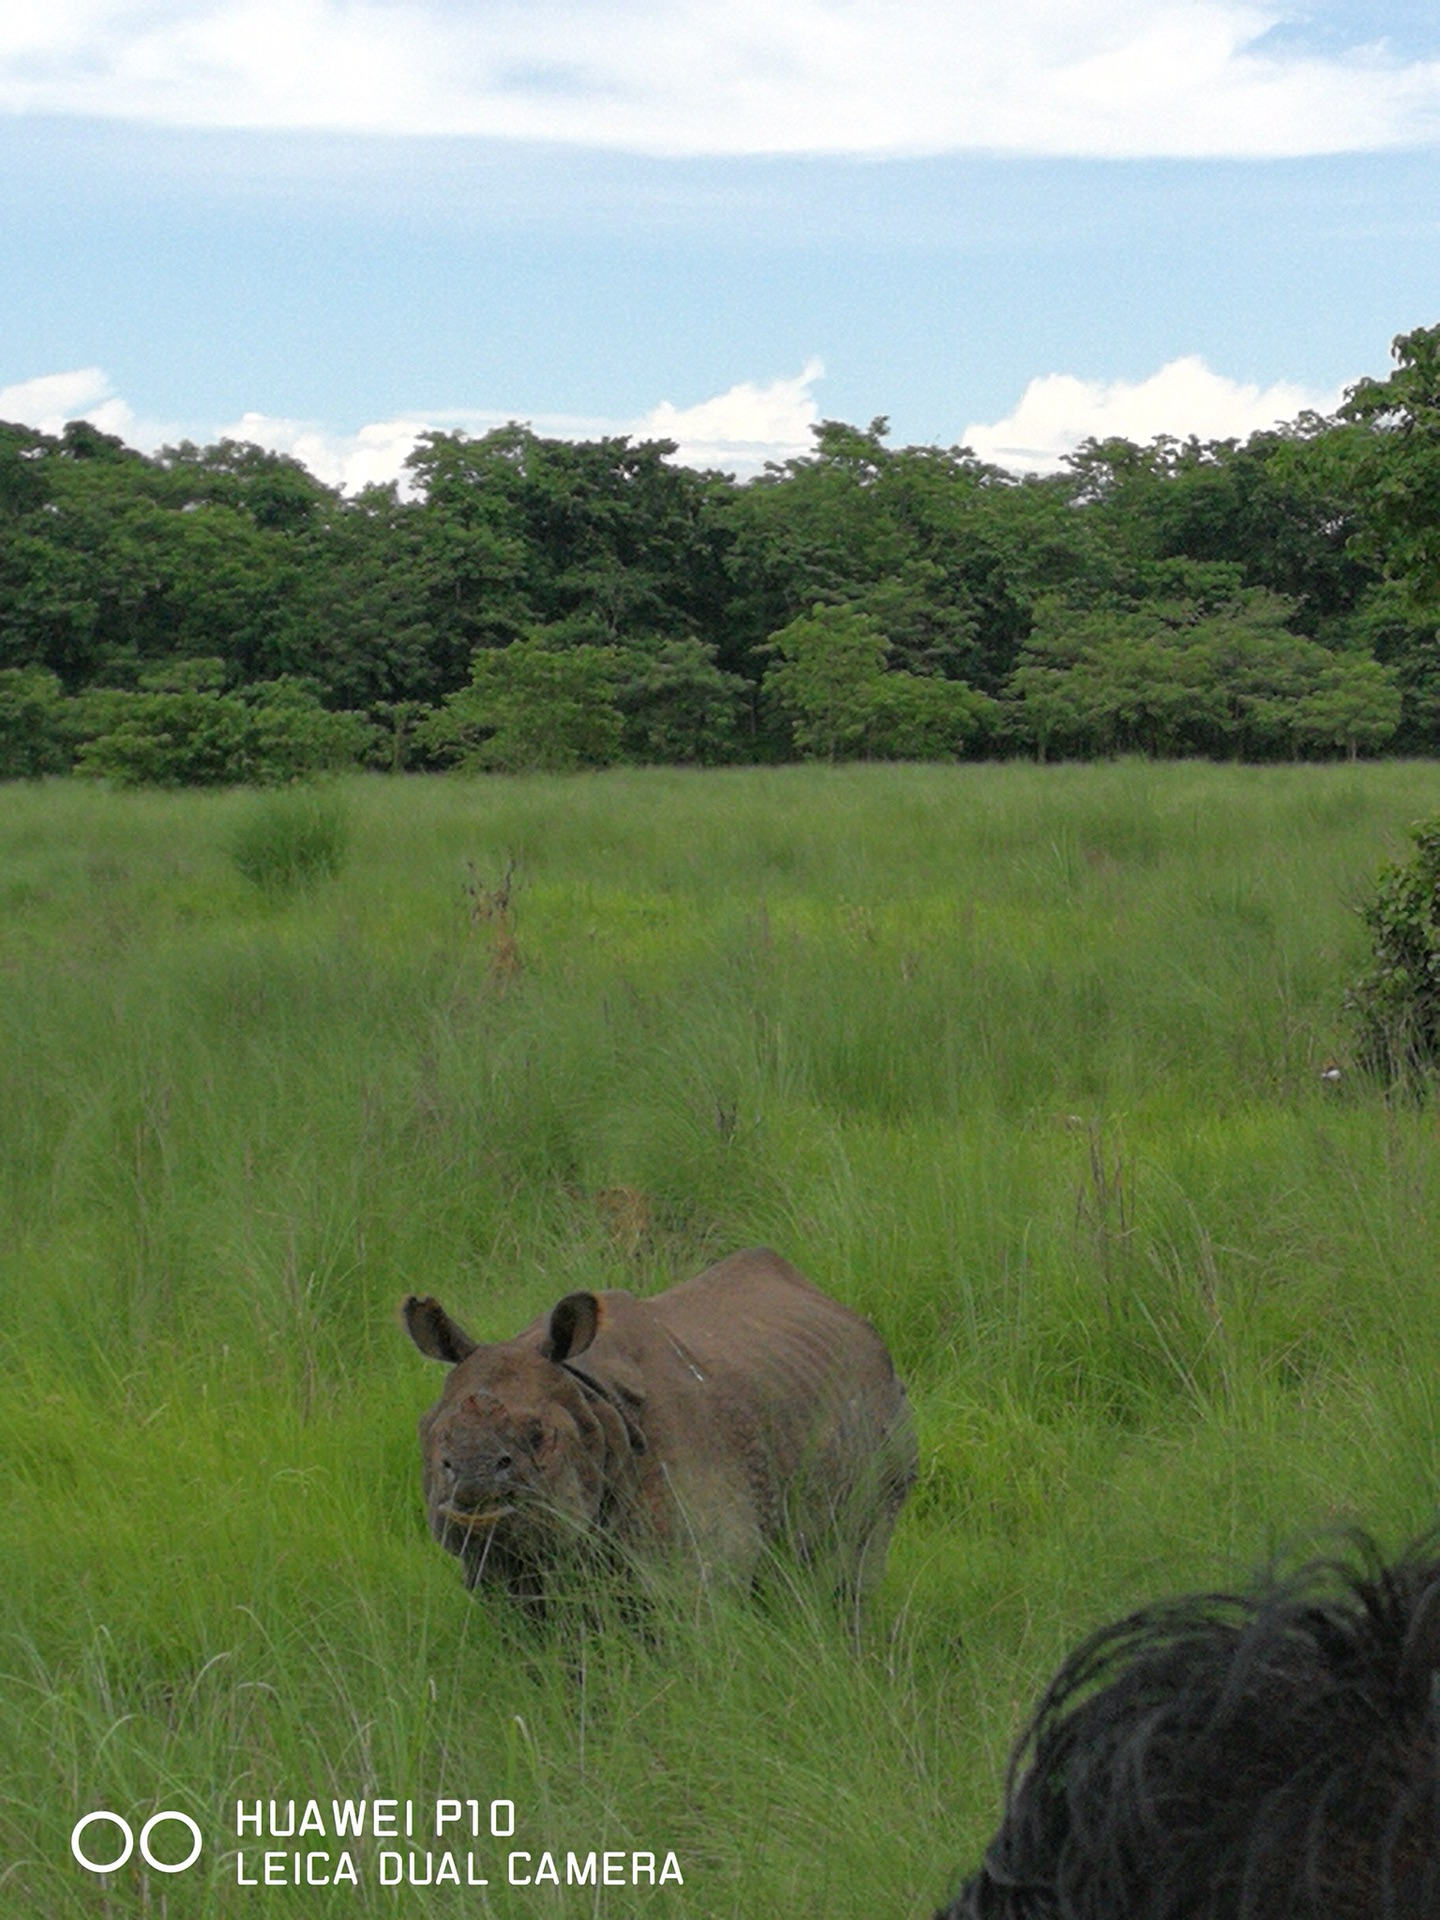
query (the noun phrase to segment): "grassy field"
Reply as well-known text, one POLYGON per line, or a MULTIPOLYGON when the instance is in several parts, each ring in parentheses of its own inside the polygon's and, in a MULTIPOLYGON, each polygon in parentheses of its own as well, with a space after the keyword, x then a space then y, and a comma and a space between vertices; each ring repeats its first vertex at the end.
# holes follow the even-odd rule
POLYGON ((287 832, 286 797, 115 795, 79 784, 0 788, 0 1449, 0 1909, 11 1915, 603 1915, 612 1920, 916 1920, 932 1911, 993 1826, 1007 1749, 1040 1683, 1083 1629, 1152 1595, 1233 1580, 1278 1549, 1359 1522, 1393 1546, 1431 1521, 1440 1477, 1440 1146, 1434 1109, 1389 1105, 1355 1076, 1319 1077, 1347 1048, 1341 992, 1364 958, 1357 907, 1414 818, 1440 808, 1440 765, 1252 769, 1125 763, 1101 767, 782 769, 487 781, 355 780, 322 802, 349 843, 337 874, 260 887, 253 848, 287 832), (805 1585, 657 1616, 647 1630, 538 1635, 496 1600, 472 1600, 423 1527, 414 1421, 440 1384, 397 1327, 399 1297, 432 1289, 481 1337, 503 1337, 573 1286, 662 1287, 729 1249, 768 1242, 880 1325, 916 1402, 923 1469, 860 1640, 805 1585), (484 1832, 467 1844, 488 1887, 380 1885, 382 1838, 355 1847, 356 1887, 246 1886, 264 1850, 339 1849, 335 1839, 236 1840, 236 1801, 413 1800, 421 1861, 439 1796, 479 1802, 484 1832), (71 1825, 89 1809, 188 1811, 206 1834, 199 1864, 170 1878, 133 1861, 101 1883, 70 1858, 71 1825), (683 1885, 508 1889, 507 1851, 552 1852, 675 1852, 683 1885), (515 1802, 515 1837, 489 1837, 488 1802, 515 1802), (486 914, 513 859, 513 910, 486 914))

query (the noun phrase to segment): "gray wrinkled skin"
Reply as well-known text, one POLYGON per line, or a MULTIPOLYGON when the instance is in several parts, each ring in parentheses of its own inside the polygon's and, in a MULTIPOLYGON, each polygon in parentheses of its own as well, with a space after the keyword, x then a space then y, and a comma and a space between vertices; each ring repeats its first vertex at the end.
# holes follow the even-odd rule
POLYGON ((906 1395, 876 1330, 766 1249, 738 1254, 648 1301, 621 1291, 571 1294, 510 1341, 475 1343, 433 1299, 410 1297, 401 1311, 420 1351, 452 1367, 439 1400, 419 1422, 430 1531, 463 1562, 468 1585, 496 1584, 523 1600, 540 1601, 558 1568, 598 1549, 679 1563, 701 1579, 749 1580, 769 1547, 786 1544, 844 1591, 857 1594, 878 1575, 896 1515, 916 1474, 916 1448, 906 1395))

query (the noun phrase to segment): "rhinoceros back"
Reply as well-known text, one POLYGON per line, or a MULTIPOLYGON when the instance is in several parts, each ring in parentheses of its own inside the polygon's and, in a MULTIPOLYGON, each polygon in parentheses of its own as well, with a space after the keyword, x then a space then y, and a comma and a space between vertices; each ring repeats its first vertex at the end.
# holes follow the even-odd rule
MULTIPOLYGON (((916 1473, 916 1448, 907 1397, 881 1337, 868 1322, 818 1289, 775 1253, 758 1250, 732 1256, 648 1303, 690 1381, 685 1399, 697 1417, 693 1430, 711 1450, 719 1441, 745 1489, 755 1533, 763 1544, 788 1538, 806 1559, 832 1561, 838 1580, 861 1585, 879 1568, 896 1514, 916 1473)), ((690 1464, 687 1436, 675 1436, 675 1468, 682 1491, 690 1464)))

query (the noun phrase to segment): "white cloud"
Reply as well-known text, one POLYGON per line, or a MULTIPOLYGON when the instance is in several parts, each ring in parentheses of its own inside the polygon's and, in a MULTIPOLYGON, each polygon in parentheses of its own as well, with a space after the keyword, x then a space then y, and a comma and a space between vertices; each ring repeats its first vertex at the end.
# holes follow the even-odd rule
POLYGON ((810 430, 820 419, 811 388, 823 374, 823 363, 812 357, 799 375, 760 386, 750 382, 739 383, 720 395, 688 408, 677 408, 667 401, 654 408, 632 429, 639 437, 671 439, 678 443, 677 460, 687 466, 717 469, 747 477, 759 471, 767 461, 779 461, 809 452, 813 444, 810 430))
POLYGON ((695 406, 680 408, 665 400, 642 416, 630 419, 534 414, 523 410, 419 409, 345 433, 314 422, 250 411, 218 427, 182 429, 145 421, 117 394, 104 370, 94 367, 46 375, 0 388, 0 419, 21 423, 58 436, 67 420, 84 419, 148 452, 183 435, 210 442, 226 437, 294 456, 322 481, 351 493, 368 484, 405 480, 404 461, 426 429, 460 430, 477 435, 519 418, 543 435, 571 440, 625 434, 637 439, 669 439, 678 442, 677 462, 694 467, 715 467, 748 478, 766 464, 808 452, 818 411, 811 389, 824 372, 820 361, 812 358, 798 375, 761 384, 745 381, 695 406))
POLYGON ((1202 440, 1240 438, 1295 418, 1303 411, 1332 412, 1342 397, 1341 390, 1319 392, 1285 381, 1263 388, 1217 374, 1197 355, 1169 362, 1148 378, 1137 382, 1084 380, 1070 374, 1052 374, 1032 379, 1014 410, 1001 421, 968 425, 961 439, 982 459, 1019 471, 1053 472, 1086 438, 1120 437, 1144 444, 1164 433, 1183 440, 1193 434, 1202 440))
MULTIPOLYGON (((405 482, 404 460, 427 428, 478 434, 517 418, 549 438, 589 439, 609 435, 674 440, 678 463, 752 477, 766 465, 810 452, 819 411, 813 392, 824 365, 813 357, 798 374, 763 383, 745 381, 688 408, 665 401, 633 419, 527 414, 523 410, 419 409, 342 433, 319 423, 249 411, 223 426, 187 430, 191 439, 248 441, 295 457, 320 479, 352 493, 368 483, 405 482)), ((1089 381, 1064 373, 1032 379, 1014 410, 1000 421, 967 425, 961 440, 983 459, 1018 471, 1053 472, 1084 438, 1122 437, 1143 444, 1160 434, 1209 439, 1242 438, 1306 411, 1332 412, 1343 396, 1281 381, 1263 389, 1213 372, 1199 355, 1174 360, 1143 381, 1089 381)), ((0 389, 0 419, 18 421, 57 435, 66 421, 81 417, 147 451, 182 436, 180 429, 141 420, 97 367, 43 376, 0 389)))
POLYGON ((1381 43, 1320 50, 1293 36, 1264 37, 1296 13, 1287 0, 873 0, 485 0, 11 0, 0 14, 0 111, 98 114, 180 125, 313 128, 551 140, 654 153, 1021 151, 1052 154, 1276 155, 1364 149, 1433 140, 1440 131, 1440 61, 1400 58, 1381 43))
POLYGON ((437 422, 417 414, 366 425, 353 434, 335 433, 313 423, 249 412, 216 430, 215 437, 256 444, 298 459, 322 482, 352 492, 371 484, 404 478, 404 462, 422 432, 437 422))
POLYGON ((57 436, 67 421, 83 419, 134 444, 139 423, 129 405, 111 393, 111 383, 102 369, 92 367, 38 377, 0 388, 0 420, 26 425, 57 436))
POLYGON ((218 430, 221 436, 252 442, 296 457, 323 481, 351 492, 368 483, 405 479, 404 460, 426 428, 481 433, 520 417, 542 436, 577 439, 626 434, 638 439, 670 439, 678 443, 677 462, 694 467, 714 467, 748 478, 769 462, 808 452, 818 411, 811 389, 823 372, 821 361, 812 358, 798 375, 761 385, 743 381, 716 397, 683 409, 665 401, 636 419, 526 414, 522 411, 424 410, 364 426, 352 434, 336 433, 314 424, 250 412, 218 430))

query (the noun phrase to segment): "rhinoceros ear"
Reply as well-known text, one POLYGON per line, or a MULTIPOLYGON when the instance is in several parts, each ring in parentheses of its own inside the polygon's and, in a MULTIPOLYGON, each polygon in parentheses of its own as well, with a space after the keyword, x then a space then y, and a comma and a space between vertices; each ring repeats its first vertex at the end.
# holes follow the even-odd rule
POLYGON ((557 1363, 573 1360, 586 1351, 594 1340, 599 1325, 600 1303, 593 1292, 579 1291, 565 1296, 551 1311, 547 1335, 542 1350, 548 1358, 557 1363))
POLYGON ((433 1297, 418 1297, 411 1295, 402 1303, 401 1313, 407 1330, 416 1347, 428 1357, 452 1365, 457 1364, 468 1356, 478 1344, 454 1322, 433 1297))

